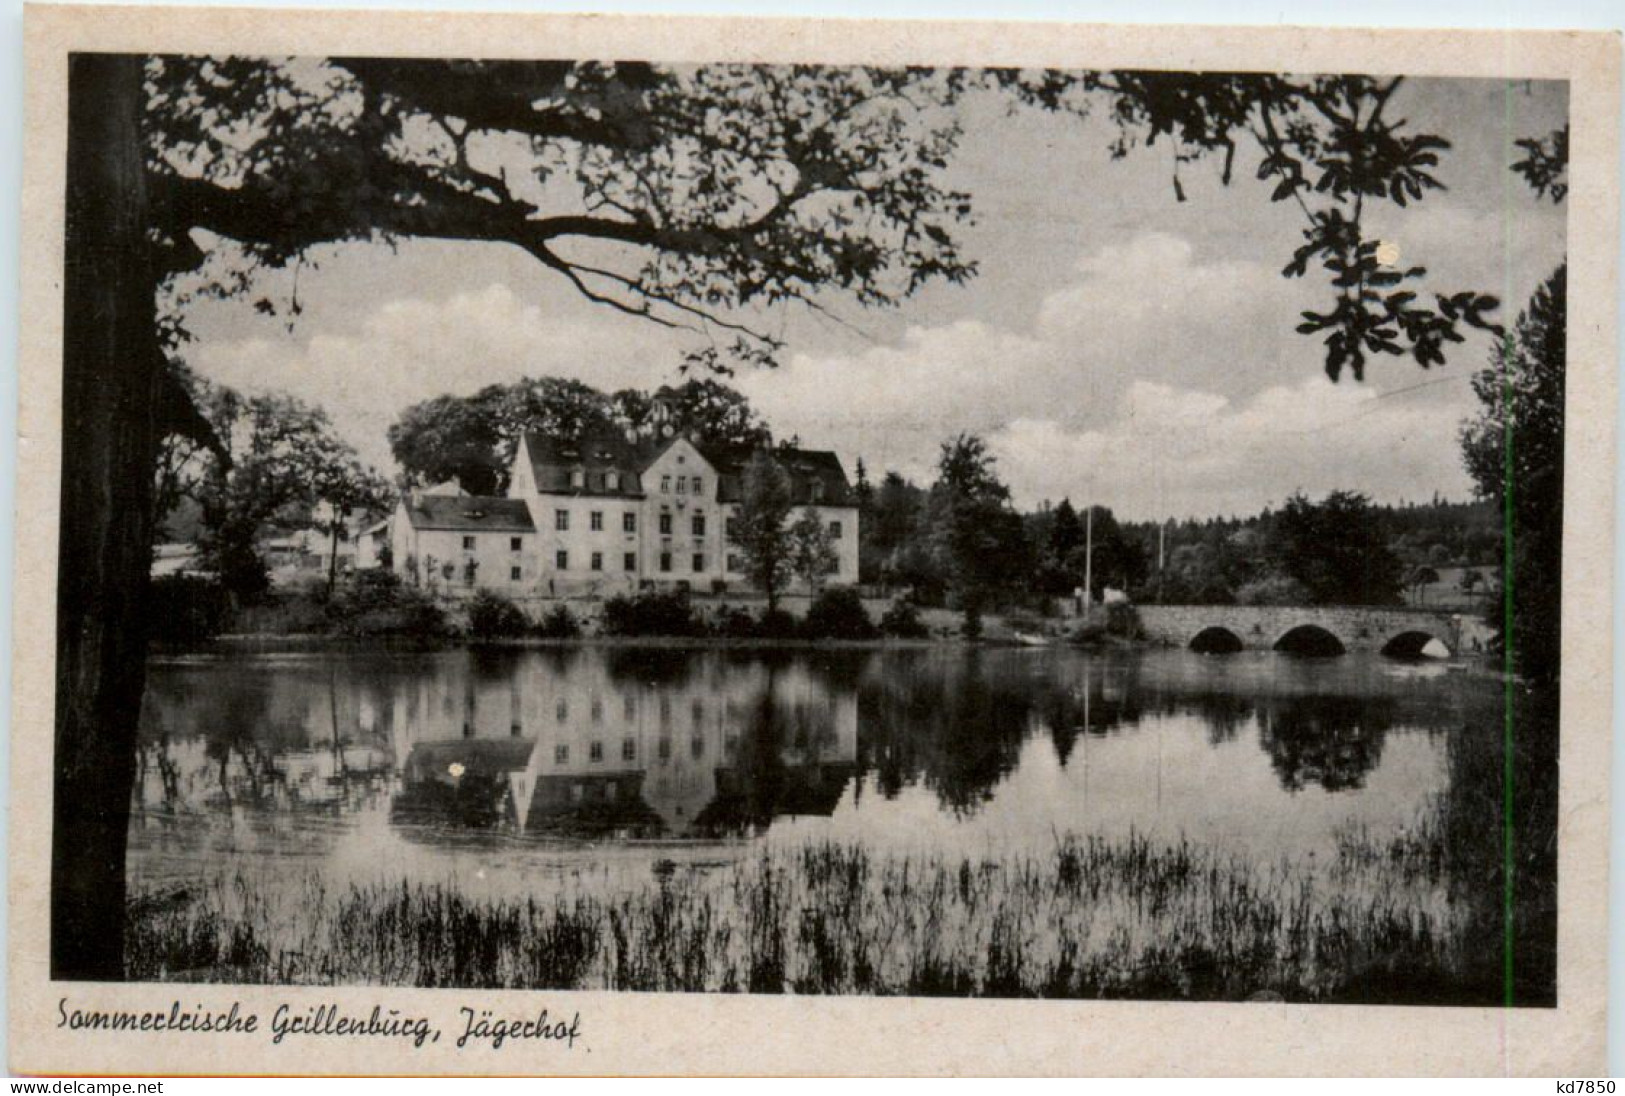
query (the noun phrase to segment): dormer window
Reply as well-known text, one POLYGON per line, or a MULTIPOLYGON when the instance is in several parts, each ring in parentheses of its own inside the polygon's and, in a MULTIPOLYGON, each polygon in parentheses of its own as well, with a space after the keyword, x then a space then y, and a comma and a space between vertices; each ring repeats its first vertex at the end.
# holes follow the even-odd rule
POLYGON ((578 489, 585 487, 585 472, 580 469, 571 470, 570 477, 570 487, 578 489))
POLYGON ((613 471, 605 472, 604 481, 606 490, 614 491, 619 489, 620 483, 618 472, 613 471))
POLYGON ((811 486, 811 496, 814 502, 823 500, 824 495, 824 485, 822 481, 814 480, 811 486))

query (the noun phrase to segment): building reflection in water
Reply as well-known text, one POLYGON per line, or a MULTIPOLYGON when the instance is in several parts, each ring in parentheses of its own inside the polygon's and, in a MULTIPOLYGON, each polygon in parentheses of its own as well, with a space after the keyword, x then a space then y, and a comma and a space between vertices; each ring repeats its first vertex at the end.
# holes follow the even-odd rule
POLYGON ((827 815, 833 811, 856 768, 858 708, 854 691, 832 689, 805 663, 767 657, 744 659, 713 652, 666 660, 663 652, 536 651, 460 652, 348 670, 342 680, 313 660, 194 673, 186 666, 155 674, 144 709, 136 806, 149 814, 258 810, 276 813, 348 812, 387 804, 389 821, 409 836, 431 837, 434 831, 486 831, 528 836, 718 837, 752 832, 785 815, 827 815))
MULTIPOLYGON (((1381 765, 1392 727, 1435 733, 1462 723, 1451 683, 1392 677, 1375 663, 1309 670, 1277 658, 1216 664, 1181 652, 1110 660, 1072 651, 917 650, 785 652, 593 647, 570 649, 273 655, 180 659, 154 664, 143 711, 135 828, 164 834, 184 815, 249 820, 261 830, 322 836, 327 817, 386 827, 413 843, 451 843, 473 837, 684 839, 756 834, 783 817, 821 818, 848 810, 879 818, 869 796, 967 822, 982 815, 1005 787, 1016 787, 999 812, 1007 827, 1019 816, 1049 827, 1074 824, 1097 798, 1128 793, 1088 783, 1089 763, 1124 766, 1124 779, 1154 765, 1158 811, 1165 748, 1178 752, 1193 734, 1198 744, 1167 763, 1209 773, 1202 800, 1224 800, 1229 786, 1267 795, 1251 778, 1261 765, 1281 795, 1358 793, 1381 765), (1018 770, 1031 764, 1046 791, 1019 791, 1018 770), (1028 744, 1045 739, 1056 769, 1052 780, 1028 744)), ((1195 818, 1202 803, 1167 804, 1195 818)))
POLYGON ((750 831, 781 815, 831 813, 856 766, 857 699, 823 689, 803 666, 704 659, 687 664, 681 674, 635 673, 622 660, 578 656, 565 668, 539 661, 476 660, 466 679, 439 676, 417 679, 395 710, 395 738, 405 757, 391 818, 399 823, 505 828, 524 835, 718 836, 750 831), (430 736, 454 724, 456 736, 430 736))

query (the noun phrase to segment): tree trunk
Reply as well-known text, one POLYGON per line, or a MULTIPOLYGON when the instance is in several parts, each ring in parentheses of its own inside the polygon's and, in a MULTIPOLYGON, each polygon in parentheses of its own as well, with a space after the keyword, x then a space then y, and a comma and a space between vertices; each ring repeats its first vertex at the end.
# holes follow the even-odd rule
POLYGON ((137 720, 143 691, 146 647, 145 600, 151 564, 153 489, 165 366, 157 338, 141 134, 142 62, 139 57, 79 53, 70 58, 65 254, 62 479, 59 556, 51 906, 51 963, 55 979, 122 979, 126 841, 135 765, 137 720))
POLYGON ((336 584, 337 551, 339 531, 339 527, 336 522, 331 528, 330 537, 330 555, 327 579, 327 593, 330 598, 334 591, 336 584))

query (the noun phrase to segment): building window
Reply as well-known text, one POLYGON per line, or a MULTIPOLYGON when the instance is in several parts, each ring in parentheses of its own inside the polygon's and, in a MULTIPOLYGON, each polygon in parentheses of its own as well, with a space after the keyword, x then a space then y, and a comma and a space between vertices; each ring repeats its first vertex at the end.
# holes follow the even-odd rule
POLYGON ((523 538, 518 536, 510 537, 510 550, 514 552, 518 552, 522 550, 523 544, 523 538))
POLYGON ((692 492, 696 495, 702 494, 702 477, 695 475, 692 479, 692 492))
POLYGON ((818 480, 814 480, 811 485, 811 497, 814 502, 821 501, 824 497, 824 483, 818 480))
POLYGON ((598 741, 594 741, 589 744, 589 761, 593 763, 599 763, 603 761, 603 744, 598 741))
POLYGON ((687 482, 687 478, 678 475, 676 482, 677 493, 682 494, 686 494, 687 482))
POLYGON ((667 737, 662 736, 658 741, 657 746, 658 757, 662 761, 668 761, 671 755, 671 740, 667 737))
POLYGON ((659 515, 659 532, 663 535, 671 535, 673 526, 671 513, 663 513, 659 515))
POLYGON ((556 552, 556 569, 561 570, 568 570, 568 551, 564 550, 560 550, 556 552))
POLYGON ((603 513, 600 511, 592 511, 590 514, 590 519, 589 523, 591 531, 601 531, 603 528, 603 513))
POLYGON ((693 570, 696 573, 703 573, 705 569, 705 555, 701 553, 695 553, 692 560, 693 570))
POLYGON ((590 717, 593 723, 598 723, 602 721, 603 713, 603 706, 602 701, 599 697, 595 696, 591 699, 590 710, 590 717))
POLYGON ((462 548, 466 551, 471 551, 475 550, 476 542, 476 538, 471 535, 466 535, 462 537, 462 548))
POLYGON ((510 570, 510 579, 514 582, 520 582, 522 579, 522 567, 518 566, 513 566, 510 570))
POLYGON ((622 757, 623 761, 630 762, 635 760, 636 752, 636 744, 633 738, 628 737, 623 739, 622 748, 622 757))
POLYGON ((668 473, 667 475, 662 475, 661 480, 660 489, 661 493, 670 493, 671 485, 671 477, 668 473))
POLYGON ((726 556, 726 570, 730 572, 738 572, 742 570, 739 558, 736 554, 731 553, 726 556))
POLYGON ((670 572, 672 568, 672 554, 669 552, 663 552, 660 556, 660 568, 661 572, 670 572))
POLYGON ((568 531, 570 527, 570 514, 568 510, 559 509, 555 511, 555 529, 558 531, 568 531))
POLYGON ((603 570, 603 556, 601 552, 595 552, 591 553, 590 568, 594 572, 603 570))
POLYGON ((627 512, 623 514, 623 519, 622 523, 624 532, 629 533, 635 532, 637 527, 636 514, 633 512, 627 512))
POLYGON ((629 693, 623 699, 623 718, 627 721, 631 721, 635 719, 636 711, 635 697, 629 693))
POLYGON ((614 471, 604 473, 604 484, 606 489, 612 491, 618 490, 620 485, 619 473, 614 471))
POLYGON ((583 470, 577 469, 570 472, 570 486, 573 488, 581 488, 585 486, 585 474, 583 470))
POLYGON ((623 570, 630 572, 635 571, 637 558, 635 553, 625 553, 623 557, 623 570))
POLYGON ((738 521, 736 517, 730 516, 725 519, 725 529, 726 535, 730 538, 737 537, 738 521))
POLYGON ((704 536, 706 532, 706 523, 705 514, 693 514, 691 522, 693 536, 704 536))
POLYGON ((828 527, 829 535, 831 539, 838 540, 842 538, 843 530, 841 521, 831 521, 828 527))
POLYGON ((560 744, 555 747, 555 765, 563 765, 568 763, 569 757, 569 748, 567 744, 560 744))
POLYGON ((564 722, 568 719, 569 707, 567 698, 562 697, 557 699, 555 707, 556 719, 560 722, 564 722))
POLYGON ((694 759, 699 759, 703 757, 704 751, 704 740, 702 736, 698 735, 694 735, 691 739, 691 754, 694 759))

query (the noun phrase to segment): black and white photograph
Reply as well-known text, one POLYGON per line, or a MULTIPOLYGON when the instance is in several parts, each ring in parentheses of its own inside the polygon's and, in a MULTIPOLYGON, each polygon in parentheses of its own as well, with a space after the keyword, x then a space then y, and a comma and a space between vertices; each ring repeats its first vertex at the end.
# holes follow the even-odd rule
POLYGON ((651 54, 551 56, 533 40, 512 56, 79 50, 66 57, 55 623, 17 641, 53 647, 48 969, 60 996, 82 983, 213 986, 1075 1001, 1236 1003, 1549 1012, 1565 1004, 1559 944, 1566 591, 1607 602, 1611 584, 1564 569, 1569 315, 1571 82, 1558 78, 1340 69, 660 61, 651 54))

